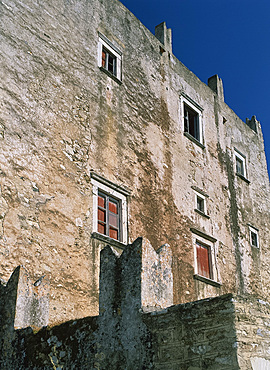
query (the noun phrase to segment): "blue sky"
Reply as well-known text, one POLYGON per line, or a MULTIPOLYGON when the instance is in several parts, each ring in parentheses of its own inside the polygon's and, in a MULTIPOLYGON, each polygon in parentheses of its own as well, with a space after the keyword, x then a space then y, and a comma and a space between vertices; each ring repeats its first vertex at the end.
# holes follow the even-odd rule
POLYGON ((121 2, 153 33, 156 25, 166 20, 167 28, 172 28, 173 46, 173 54, 203 81, 207 83, 208 78, 216 73, 222 78, 224 87, 225 101, 245 123, 245 118, 251 118, 254 114, 261 123, 264 136, 265 147, 268 164, 268 170, 270 174, 270 126, 269 122, 270 98, 270 0, 168 0, 164 1, 158 0, 122 0, 121 2))

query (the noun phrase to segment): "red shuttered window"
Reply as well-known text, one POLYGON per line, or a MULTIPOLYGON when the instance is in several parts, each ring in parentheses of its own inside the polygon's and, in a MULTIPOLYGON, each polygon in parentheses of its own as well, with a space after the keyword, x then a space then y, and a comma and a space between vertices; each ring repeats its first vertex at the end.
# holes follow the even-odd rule
POLYGON ((117 240, 120 240, 120 201, 104 193, 99 192, 98 195, 98 232, 105 235, 117 240))
POLYGON ((196 244, 197 265, 197 270, 198 274, 202 276, 207 278, 212 279, 212 268, 211 263, 210 246, 206 245, 203 244, 197 241, 196 244))

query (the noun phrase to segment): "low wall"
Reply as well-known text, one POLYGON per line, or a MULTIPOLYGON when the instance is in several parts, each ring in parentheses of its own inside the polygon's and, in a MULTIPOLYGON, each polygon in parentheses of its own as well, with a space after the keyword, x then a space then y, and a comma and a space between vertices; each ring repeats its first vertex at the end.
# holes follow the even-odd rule
POLYGON ((235 315, 233 296, 227 295, 195 302, 170 307, 162 312, 148 314, 143 318, 152 334, 155 355, 154 360, 155 369, 178 369, 185 370, 190 369, 194 370, 203 369, 226 369, 230 370, 239 369, 237 357, 237 348, 235 344, 237 340, 235 328, 235 315))

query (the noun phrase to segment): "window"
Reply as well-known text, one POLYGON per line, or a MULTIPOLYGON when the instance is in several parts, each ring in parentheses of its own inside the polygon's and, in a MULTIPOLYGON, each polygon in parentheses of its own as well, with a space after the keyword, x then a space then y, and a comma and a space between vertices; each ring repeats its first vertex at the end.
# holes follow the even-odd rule
POLYGON ((250 238, 250 242, 251 246, 258 248, 259 248, 259 244, 258 229, 255 228, 249 225, 250 238))
POLYGON ((257 233, 256 233, 252 231, 250 232, 251 236, 251 245, 257 247, 258 247, 258 244, 257 233))
POLYGON ((211 236, 206 234, 202 231, 194 228, 190 228, 193 235, 194 255, 194 278, 201 281, 205 283, 216 287, 220 287, 221 283, 218 282, 218 272, 216 264, 215 251, 215 244, 217 240, 211 236))
POLYGON ((120 50, 114 45, 103 35, 99 33, 98 56, 98 66, 105 72, 110 76, 117 79, 119 82, 121 79, 122 58, 122 54, 120 50))
POLYGON ((203 191, 196 186, 191 186, 195 193, 195 211, 201 215, 207 218, 210 218, 207 213, 206 200, 207 197, 208 199, 208 195, 203 191))
POLYGON ((196 244, 196 255, 197 261, 196 259, 197 265, 197 273, 201 276, 205 277, 209 279, 212 279, 212 271, 210 246, 208 245, 203 244, 199 241, 197 239, 196 244))
POLYGON ((193 110, 184 103, 184 132, 188 133, 192 136, 197 140, 200 141, 200 136, 199 121, 199 117, 198 113, 193 110))
POLYGON ((120 230, 121 232, 120 225, 121 227, 120 218, 120 208, 121 204, 120 201, 106 194, 99 191, 98 194, 98 232, 102 234, 106 235, 114 239, 119 240, 120 236, 120 230))
POLYGON ((124 243, 126 244, 128 239, 127 234, 127 197, 130 193, 128 189, 120 185, 115 184, 112 182, 93 172, 91 172, 91 181, 93 188, 93 232, 98 233, 105 236, 124 243))
POLYGON ((111 53, 103 46, 102 49, 102 67, 116 76, 117 71, 116 64, 116 56, 111 53))
POLYGON ((204 148, 203 144, 202 125, 202 108, 196 103, 186 95, 182 93, 180 99, 181 113, 181 117, 183 124, 183 129, 185 136, 189 137, 193 141, 198 145, 204 148))
POLYGON ((205 202, 204 198, 201 198, 201 197, 197 195, 197 210, 198 210, 203 213, 204 213, 205 209, 205 207, 204 202, 205 202))
POLYGON ((246 162, 246 157, 237 150, 236 149, 234 150, 235 156, 235 164, 236 174, 243 179, 247 181, 248 181, 247 179, 246 162))
POLYGON ((242 159, 240 159, 237 155, 236 157, 236 172, 241 175, 244 176, 244 163, 242 159))

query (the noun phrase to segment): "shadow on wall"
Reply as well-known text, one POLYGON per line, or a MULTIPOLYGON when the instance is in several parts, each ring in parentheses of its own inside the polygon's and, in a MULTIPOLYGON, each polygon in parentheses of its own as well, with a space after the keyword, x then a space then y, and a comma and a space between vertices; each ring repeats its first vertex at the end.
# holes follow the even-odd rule
POLYGON ((266 350, 269 345, 270 305, 251 297, 240 297, 229 294, 196 302, 172 306, 172 257, 170 247, 164 244, 156 253, 147 240, 139 238, 132 244, 127 246, 121 255, 108 245, 101 253, 100 282, 100 316, 71 321, 52 328, 44 327, 37 331, 37 327, 45 325, 48 319, 48 283, 44 278, 31 285, 26 271, 21 266, 15 270, 6 287, 1 289, 1 296, 0 369, 84 369, 167 369, 175 367, 181 369, 270 369, 270 356, 266 350))

